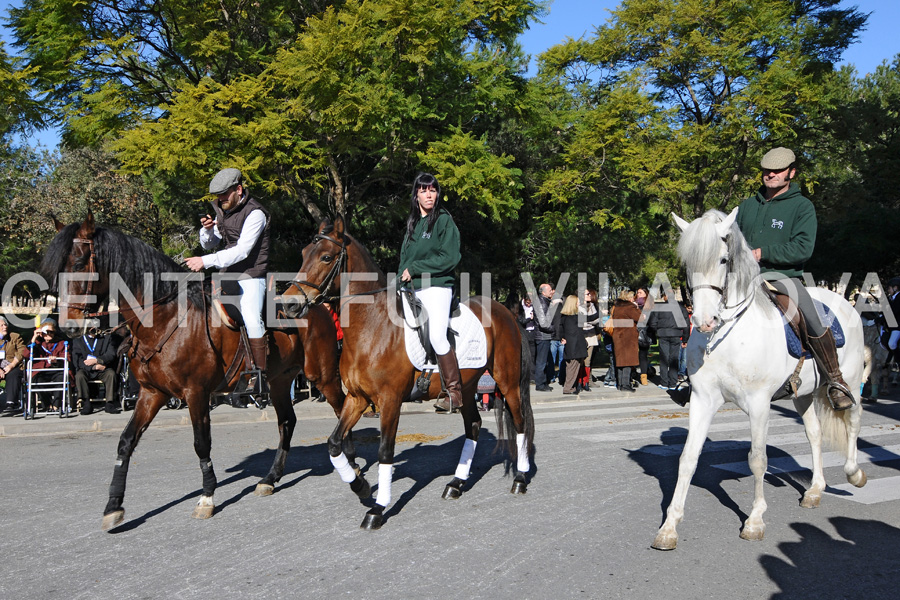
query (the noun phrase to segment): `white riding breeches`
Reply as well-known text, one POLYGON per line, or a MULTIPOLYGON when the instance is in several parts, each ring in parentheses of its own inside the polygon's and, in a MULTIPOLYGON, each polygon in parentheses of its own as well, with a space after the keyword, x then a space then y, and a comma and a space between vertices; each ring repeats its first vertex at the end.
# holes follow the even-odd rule
POLYGON ((452 288, 444 287, 431 287, 415 291, 416 296, 422 303, 428 313, 429 340, 437 356, 447 354, 451 348, 447 336, 450 318, 449 314, 452 298, 452 288))
POLYGON ((252 339, 262 338, 265 333, 265 328, 262 317, 262 313, 265 299, 266 285, 264 278, 251 278, 249 279, 242 279, 238 281, 242 291, 240 302, 240 311, 246 327, 248 337, 252 339))

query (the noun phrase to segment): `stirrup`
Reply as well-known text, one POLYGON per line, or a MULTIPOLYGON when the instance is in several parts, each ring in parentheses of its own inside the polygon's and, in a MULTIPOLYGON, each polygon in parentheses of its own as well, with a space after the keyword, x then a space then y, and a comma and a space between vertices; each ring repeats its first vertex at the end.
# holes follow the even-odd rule
POLYGON ((856 403, 850 391, 845 384, 844 386, 839 382, 835 381, 833 382, 829 382, 826 389, 826 395, 833 410, 836 411, 842 411, 853 407, 856 403), (850 401, 846 404, 836 402, 832 397, 832 393, 833 391, 837 392, 842 397, 850 401))

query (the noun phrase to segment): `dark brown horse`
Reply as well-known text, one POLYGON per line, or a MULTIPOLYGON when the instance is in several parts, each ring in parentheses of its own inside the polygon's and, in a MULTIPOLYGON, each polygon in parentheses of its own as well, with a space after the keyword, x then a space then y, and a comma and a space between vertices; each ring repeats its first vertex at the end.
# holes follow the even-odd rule
MULTIPOLYGON (((194 445, 203 475, 203 490, 192 516, 206 519, 214 514, 213 496, 217 483, 210 457, 211 446, 210 413, 212 394, 223 381, 236 354, 240 337, 237 331, 211 324, 208 294, 200 281, 185 282, 189 273, 169 258, 136 239, 110 229, 97 227, 90 212, 84 222, 65 226, 57 222, 58 231, 43 260, 42 271, 60 293, 60 325, 72 327, 105 303, 112 294, 119 305, 119 316, 131 333, 130 365, 141 390, 131 419, 120 437, 114 471, 102 524, 105 531, 124 521, 123 501, 130 458, 145 430, 171 396, 186 401, 193 425, 194 445), (68 284, 57 278, 62 273, 80 274, 67 276, 68 284), (111 292, 111 287, 125 287, 128 293, 111 292)), ((256 494, 269 496, 282 476, 296 420, 290 397, 290 386, 301 369, 324 394, 338 415, 345 400, 339 377, 335 325, 325 308, 310 312, 292 328, 271 332, 269 345, 268 377, 272 404, 276 410, 280 440, 271 470, 257 485, 256 494)), ((241 369, 234 370, 226 389, 233 389, 239 378, 241 369)), ((352 442, 346 450, 352 455, 352 442)))
MULTIPOLYGON (((347 392, 347 397, 336 428, 329 439, 329 454, 340 476, 363 500, 370 495, 369 483, 351 468, 342 450, 342 442, 371 402, 380 412, 379 487, 375 506, 367 514, 361 526, 365 529, 377 529, 382 525, 384 508, 389 504, 395 441, 402 402, 409 397, 419 372, 414 369, 405 352, 403 326, 391 320, 392 305, 397 305, 396 295, 391 293, 386 277, 362 245, 345 232, 343 220, 339 218, 334 224, 323 222, 313 243, 304 249, 302 267, 290 290, 283 295, 285 311, 291 316, 300 316, 320 302, 340 296, 344 330, 344 342, 340 370, 347 392)), ((473 297, 466 304, 484 325, 487 342, 487 364, 479 369, 462 369, 463 420, 466 438, 456 474, 444 491, 444 498, 459 498, 467 477, 482 423, 474 400, 477 382, 486 367, 491 372, 505 400, 505 413, 497 413, 501 438, 506 434, 511 455, 516 460, 512 493, 525 493, 533 445, 534 424, 530 403, 530 355, 521 330, 511 312, 497 302, 481 297, 473 297)), ((428 390, 429 398, 437 397, 441 390, 440 379, 435 375, 428 390)))

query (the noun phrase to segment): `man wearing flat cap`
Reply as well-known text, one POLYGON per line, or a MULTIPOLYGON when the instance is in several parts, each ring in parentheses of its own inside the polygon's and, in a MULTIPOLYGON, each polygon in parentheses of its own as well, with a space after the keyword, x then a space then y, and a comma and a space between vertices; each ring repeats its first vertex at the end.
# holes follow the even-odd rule
POLYGON ((224 249, 201 257, 189 257, 185 262, 191 270, 196 271, 211 267, 219 268, 222 273, 240 274, 244 276, 238 282, 241 291, 240 310, 246 329, 254 362, 264 374, 267 363, 267 343, 262 315, 266 290, 265 283, 270 243, 270 220, 268 211, 256 200, 250 197, 243 184, 241 171, 235 168, 226 168, 216 173, 209 186, 209 193, 216 196, 216 200, 211 203, 216 219, 206 215, 201 219, 200 240, 202 247, 207 250, 214 249, 224 241, 224 249))
POLYGON ((828 385, 828 398, 835 410, 844 410, 854 405, 853 396, 841 374, 834 338, 831 329, 823 325, 808 292, 800 280, 805 262, 811 257, 815 244, 817 225, 815 210, 811 201, 803 196, 798 185, 792 181, 797 174, 795 154, 788 148, 778 147, 766 152, 761 161, 763 185, 755 196, 748 198, 740 205, 737 222, 763 272, 771 274, 765 278, 781 293, 789 295, 795 299, 807 325, 809 348, 825 377, 828 385))

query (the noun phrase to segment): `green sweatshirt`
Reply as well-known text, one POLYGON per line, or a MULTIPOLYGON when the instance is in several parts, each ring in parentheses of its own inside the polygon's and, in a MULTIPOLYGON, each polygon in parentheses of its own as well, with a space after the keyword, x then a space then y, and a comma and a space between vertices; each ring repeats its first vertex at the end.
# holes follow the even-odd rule
POLYGON ((815 244, 817 225, 815 210, 811 201, 803 196, 797 184, 791 183, 788 190, 769 201, 764 198, 762 187, 756 195, 745 200, 740 206, 737 218, 737 224, 747 241, 751 249, 761 248, 760 268, 762 272, 779 272, 790 277, 801 277, 805 262, 811 257, 815 244))
POLYGON ((414 289, 422 289, 422 275, 426 273, 431 274, 430 287, 452 287, 455 279, 454 271, 461 259, 459 232, 450 214, 442 209, 435 209, 441 211, 431 231, 427 232, 427 217, 420 217, 411 239, 405 235, 402 247, 398 274, 401 275, 407 268, 413 279, 414 289))

